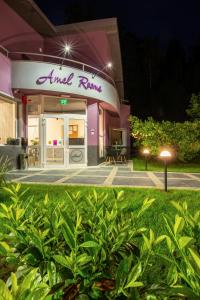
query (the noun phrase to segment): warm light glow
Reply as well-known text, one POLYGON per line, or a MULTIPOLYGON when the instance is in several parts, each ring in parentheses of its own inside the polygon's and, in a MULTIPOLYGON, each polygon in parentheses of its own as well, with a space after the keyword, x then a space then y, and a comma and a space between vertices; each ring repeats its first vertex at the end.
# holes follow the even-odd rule
POLYGON ((107 63, 107 68, 110 69, 112 68, 112 63, 110 62, 107 63))
POLYGON ((162 152, 161 150, 160 157, 163 158, 168 158, 172 156, 170 152, 167 150, 163 150, 162 152))
POLYGON ((146 155, 150 154, 150 150, 148 149, 144 149, 143 152, 144 155, 146 155))
POLYGON ((68 44, 66 44, 64 48, 65 53, 68 53, 69 54, 71 50, 71 46, 68 44))

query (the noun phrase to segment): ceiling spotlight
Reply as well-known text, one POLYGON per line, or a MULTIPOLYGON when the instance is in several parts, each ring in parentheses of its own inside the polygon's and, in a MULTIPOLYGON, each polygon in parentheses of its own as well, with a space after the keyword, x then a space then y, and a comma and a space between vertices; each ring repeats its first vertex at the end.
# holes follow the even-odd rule
POLYGON ((110 69, 111 69, 113 65, 111 64, 113 63, 109 62, 107 64, 107 68, 110 69))
POLYGON ((68 53, 68 55, 70 55, 71 49, 71 45, 69 44, 65 44, 64 47, 64 53, 62 61, 61 60, 60 70, 62 70, 63 63, 68 53))
POLYGON ((65 53, 68 53, 69 54, 71 50, 71 46, 69 44, 65 44, 64 49, 65 53))

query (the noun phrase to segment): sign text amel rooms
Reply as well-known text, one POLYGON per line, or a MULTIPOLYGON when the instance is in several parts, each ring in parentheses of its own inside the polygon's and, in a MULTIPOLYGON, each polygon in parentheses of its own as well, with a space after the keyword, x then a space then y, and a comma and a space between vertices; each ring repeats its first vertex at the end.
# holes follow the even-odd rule
MULTIPOLYGON (((74 84, 73 81, 75 77, 74 73, 70 73, 70 74, 64 77, 60 77, 55 75, 54 72, 54 68, 48 75, 39 77, 36 81, 37 86, 38 85, 41 85, 46 83, 55 84, 67 85, 70 86, 74 84)), ((94 90, 100 93, 102 92, 102 88, 99 84, 99 86, 89 81, 90 80, 86 77, 81 75, 82 76, 78 76, 79 82, 78 81, 78 86, 79 88, 83 88, 86 90, 94 90)))

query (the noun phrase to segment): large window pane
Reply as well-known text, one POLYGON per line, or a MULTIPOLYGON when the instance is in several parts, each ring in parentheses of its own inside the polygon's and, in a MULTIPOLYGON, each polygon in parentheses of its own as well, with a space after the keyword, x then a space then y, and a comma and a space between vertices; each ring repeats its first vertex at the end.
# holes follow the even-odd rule
POLYGON ((39 117, 36 117, 28 116, 28 145, 38 145, 39 143, 39 117))
POLYGON ((40 114, 42 110, 41 109, 41 99, 39 95, 35 95, 37 96, 28 96, 28 101, 27 105, 28 109, 28 114, 31 115, 38 115, 40 114))
POLYGON ((86 103, 85 101, 72 99, 54 97, 50 96, 45 96, 44 99, 44 112, 49 113, 47 112, 62 113, 71 113, 85 114, 86 108, 86 103))
POLYGON ((28 116, 28 166, 31 167, 39 167, 40 165, 40 155, 39 136, 39 117, 35 116, 28 116))
POLYGON ((111 145, 120 145, 124 144, 122 142, 122 130, 118 129, 112 129, 111 134, 111 145))
POLYGON ((1 124, 0 129, 0 144, 4 144, 7 142, 7 138, 16 138, 16 132, 15 119, 15 115, 16 105, 13 103, 9 103, 0 98, 0 120, 1 124))

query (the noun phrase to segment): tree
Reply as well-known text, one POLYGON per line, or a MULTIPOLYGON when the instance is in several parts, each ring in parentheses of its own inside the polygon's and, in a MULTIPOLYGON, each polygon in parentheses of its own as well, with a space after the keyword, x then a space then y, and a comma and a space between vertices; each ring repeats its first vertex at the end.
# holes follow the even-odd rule
POLYGON ((196 120, 200 120, 200 92, 198 95, 194 94, 192 94, 192 97, 191 97, 189 106, 187 110, 186 111, 186 112, 191 119, 196 120))

